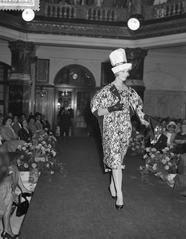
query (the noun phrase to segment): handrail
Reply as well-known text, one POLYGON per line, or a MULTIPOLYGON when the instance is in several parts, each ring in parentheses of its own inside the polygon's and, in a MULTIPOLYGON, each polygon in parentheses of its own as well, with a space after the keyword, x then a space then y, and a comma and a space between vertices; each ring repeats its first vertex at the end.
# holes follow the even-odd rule
POLYGON ((61 18, 72 19, 81 19, 97 21, 112 21, 110 22, 119 21, 123 21, 127 19, 127 9, 123 8, 119 9, 120 8, 99 7, 82 5, 66 5, 61 2, 60 3, 52 2, 53 3, 45 2, 46 3, 42 6, 44 7, 44 11, 40 13, 38 12, 37 16, 38 15, 43 15, 47 17, 61 18))
MULTIPOLYGON (((80 1, 74 0, 74 4, 66 4, 64 0, 58 1, 60 0, 46 0, 45 2, 41 1, 42 5, 42 9, 37 15, 45 16, 50 18, 69 19, 80 19, 96 21, 117 22, 125 22, 130 14, 128 9, 124 5, 120 8, 117 7, 117 5, 111 7, 107 7, 102 4, 102 0, 100 0, 94 5, 89 5, 91 6, 85 4, 86 0, 81 0, 81 3, 82 4, 78 4, 80 1)), ((163 4, 161 0, 157 0, 157 4, 159 2, 159 4, 148 6, 143 6, 142 14, 145 20, 151 19, 164 18, 172 16, 177 16, 186 13, 186 0, 168 0, 170 1, 163 4)))
POLYGON ((181 15, 184 13, 185 13, 185 9, 186 1, 184 0, 175 0, 173 1, 156 5, 153 8, 154 15, 153 18, 163 18, 172 16, 181 15))

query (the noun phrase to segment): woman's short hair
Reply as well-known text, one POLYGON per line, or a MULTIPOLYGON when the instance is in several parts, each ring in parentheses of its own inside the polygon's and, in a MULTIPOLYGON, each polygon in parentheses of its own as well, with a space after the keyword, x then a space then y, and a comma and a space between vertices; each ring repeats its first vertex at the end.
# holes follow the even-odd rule
POLYGON ((8 116, 6 116, 3 120, 3 124, 5 125, 9 118, 10 119, 12 120, 12 117, 8 116))

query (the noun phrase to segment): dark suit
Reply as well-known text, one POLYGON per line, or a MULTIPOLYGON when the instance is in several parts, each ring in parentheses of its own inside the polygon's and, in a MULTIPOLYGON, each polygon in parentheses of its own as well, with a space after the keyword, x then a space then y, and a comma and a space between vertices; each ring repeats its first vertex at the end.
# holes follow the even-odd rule
POLYGON ((166 147, 167 147, 167 136, 166 136, 163 134, 161 134, 161 135, 156 143, 153 145, 152 146, 158 150, 160 150, 160 151, 166 147))
POLYGON ((18 133, 19 136, 21 140, 23 140, 27 142, 29 142, 31 139, 32 135, 30 131, 28 129, 28 131, 23 128, 21 128, 18 133))

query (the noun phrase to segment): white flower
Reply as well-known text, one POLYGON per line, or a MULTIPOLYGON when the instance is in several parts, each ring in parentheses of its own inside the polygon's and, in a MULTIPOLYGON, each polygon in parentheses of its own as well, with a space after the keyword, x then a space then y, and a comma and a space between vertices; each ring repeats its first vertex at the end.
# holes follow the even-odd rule
POLYGON ((156 152, 157 151, 156 148, 152 148, 151 150, 152 152, 156 152))
POLYGON ((167 162, 171 160, 170 159, 167 155, 166 158, 165 158, 167 162))
POLYGON ((54 157, 56 156, 56 153, 53 149, 51 152, 54 157))
POLYGON ((169 166, 167 164, 164 168, 166 169, 164 170, 168 170, 169 168, 169 166))
POLYGON ((150 147, 146 147, 148 148, 145 148, 146 152, 150 152, 150 147))
POLYGON ((153 154, 151 154, 151 158, 155 158, 155 155, 153 154))
POLYGON ((27 168, 29 167, 27 163, 24 163, 24 167, 27 168))
POLYGON ((36 163, 32 163, 32 168, 34 168, 34 170, 37 166, 37 164, 36 163))
POLYGON ((164 158, 162 161, 163 164, 166 164, 166 160, 164 158))
POLYGON ((152 168, 154 169, 152 170, 157 170, 157 164, 154 164, 152 168))
POLYGON ((53 175, 54 173, 54 171, 50 171, 50 174, 53 175))
POLYGON ((144 159, 148 158, 148 155, 146 154, 143 156, 143 160, 144 159))

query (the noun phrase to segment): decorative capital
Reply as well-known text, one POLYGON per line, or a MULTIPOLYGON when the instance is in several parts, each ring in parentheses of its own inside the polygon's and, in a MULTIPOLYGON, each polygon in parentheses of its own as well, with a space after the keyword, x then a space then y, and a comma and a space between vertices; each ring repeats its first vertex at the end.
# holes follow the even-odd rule
POLYGON ((9 47, 11 51, 26 51, 32 53, 34 50, 34 43, 32 42, 26 42, 19 40, 15 41, 10 41, 9 43, 9 47))

